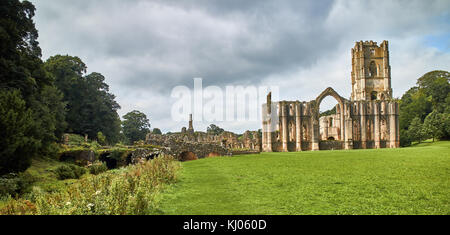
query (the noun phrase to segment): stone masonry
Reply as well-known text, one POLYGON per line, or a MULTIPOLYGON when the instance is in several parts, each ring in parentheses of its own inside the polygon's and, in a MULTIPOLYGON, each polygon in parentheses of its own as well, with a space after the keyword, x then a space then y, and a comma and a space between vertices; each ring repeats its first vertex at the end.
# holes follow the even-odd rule
POLYGON ((356 42, 356 46, 352 50, 352 71, 351 76, 352 88, 351 101, 340 96, 333 88, 327 88, 314 100, 308 102, 292 101, 286 101, 272 102, 270 93, 267 98, 267 103, 263 105, 262 142, 262 151, 269 152, 279 152, 336 149, 395 148, 399 148, 399 104, 392 99, 391 76, 391 69, 389 63, 388 41, 384 41, 379 47, 376 42, 356 42), (337 100, 336 113, 325 117, 320 117, 319 108, 322 101, 326 96, 332 96, 337 100))

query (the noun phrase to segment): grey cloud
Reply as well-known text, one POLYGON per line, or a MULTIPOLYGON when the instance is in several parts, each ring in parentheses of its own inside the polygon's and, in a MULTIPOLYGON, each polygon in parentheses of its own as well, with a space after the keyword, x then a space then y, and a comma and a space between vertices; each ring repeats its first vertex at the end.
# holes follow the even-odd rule
MULTIPOLYGON (((87 64, 90 72, 97 71, 105 75, 112 90, 123 107, 122 112, 126 112, 143 98, 128 95, 134 92, 144 98, 169 101, 170 91, 174 86, 183 85, 192 87, 194 77, 204 77, 204 86, 214 85, 221 86, 230 84, 257 85, 277 78, 285 88, 295 90, 284 94, 287 98, 302 93, 306 100, 322 89, 323 84, 335 83, 345 92, 349 91, 349 69, 341 66, 349 63, 349 52, 355 41, 364 40, 390 40, 391 45, 399 45, 403 40, 441 32, 450 26, 449 16, 450 6, 448 1, 291 1, 188 0, 184 1, 166 0, 145 1, 141 0, 57 0, 36 0, 37 11, 36 22, 40 35, 39 39, 45 58, 55 54, 77 55, 87 64), (330 72, 323 66, 334 66, 330 72), (341 61, 328 61, 332 57, 341 61), (301 71, 311 71, 302 75, 301 71), (344 53, 347 57, 337 56, 344 53)), ((146 108, 154 120, 159 120, 162 128, 172 128, 168 104, 149 104, 146 108)), ((223 123, 236 128, 240 125, 223 123)))

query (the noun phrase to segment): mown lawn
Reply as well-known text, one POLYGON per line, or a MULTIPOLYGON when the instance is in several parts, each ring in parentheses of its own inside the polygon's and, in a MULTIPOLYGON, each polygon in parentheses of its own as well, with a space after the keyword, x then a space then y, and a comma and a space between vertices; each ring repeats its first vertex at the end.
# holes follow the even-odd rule
POLYGON ((184 163, 179 182, 170 187, 163 195, 160 210, 160 214, 187 214, 191 215, 220 214, 380 214, 450 214, 450 141, 420 144, 414 147, 395 149, 336 151, 304 152, 298 153, 265 153, 254 155, 205 159, 184 163))

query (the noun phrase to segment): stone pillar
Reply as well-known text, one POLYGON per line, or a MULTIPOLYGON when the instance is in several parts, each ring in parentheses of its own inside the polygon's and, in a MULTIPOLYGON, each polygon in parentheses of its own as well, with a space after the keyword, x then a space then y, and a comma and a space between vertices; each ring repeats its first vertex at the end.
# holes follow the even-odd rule
POLYGON ((302 112, 301 105, 298 101, 295 105, 295 109, 296 127, 296 151, 302 151, 301 147, 302 135, 302 131, 301 116, 302 112))
POLYGON ((361 147, 362 149, 366 149, 367 147, 367 135, 366 116, 366 104, 363 102, 359 102, 360 108, 360 122, 361 140, 361 147))
POLYGON ((397 108, 398 104, 395 102, 390 102, 389 105, 389 114, 390 136, 389 147, 391 148, 395 148, 399 147, 399 141, 398 135, 399 137, 399 133, 398 128, 399 130, 398 123, 397 108))
POLYGON ((282 130, 282 148, 283 152, 288 152, 288 128, 287 117, 288 111, 286 108, 286 104, 285 102, 281 102, 281 112, 282 130))
MULTIPOLYGON (((327 118, 323 118, 322 121, 323 119, 322 123, 323 127, 323 136, 320 136, 320 131, 319 132, 319 140, 327 140, 328 138, 328 126, 329 124, 327 118)), ((320 119, 319 117, 319 121, 320 123, 320 119)), ((320 130, 320 126, 319 129, 320 130)))
MULTIPOLYGON (((320 141, 319 138, 320 134, 319 125, 319 109, 320 108, 312 106, 314 107, 311 107, 311 114, 310 112, 311 120, 311 124, 310 128, 312 133, 311 139, 312 143, 312 151, 315 151, 320 150, 320 146, 319 145, 320 141), (314 112, 318 111, 317 112, 317 113, 314 112)), ((313 104, 316 105, 318 104, 313 104)))
POLYGON ((344 114, 345 120, 345 149, 353 149, 353 125, 351 115, 351 111, 350 104, 346 103, 345 105, 344 103, 345 116, 344 114))
POLYGON ((380 127, 380 108, 379 104, 375 101, 372 101, 374 106, 374 140, 375 148, 378 149, 381 147, 380 142, 381 138, 380 127))

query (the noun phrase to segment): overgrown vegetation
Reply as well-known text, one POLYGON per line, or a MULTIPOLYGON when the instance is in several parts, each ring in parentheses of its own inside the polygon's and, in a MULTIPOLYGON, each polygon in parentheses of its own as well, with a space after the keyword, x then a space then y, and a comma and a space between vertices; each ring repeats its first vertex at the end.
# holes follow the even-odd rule
POLYGON ((63 190, 50 193, 44 192, 39 188, 35 187, 31 193, 23 199, 15 199, 10 197, 4 207, 0 209, 0 214, 28 214, 51 215, 115 215, 134 214, 134 215, 155 213, 159 206, 159 194, 165 185, 173 183, 177 180, 177 175, 180 164, 171 157, 167 156, 161 156, 150 161, 97 175, 91 175, 73 183, 63 190))
POLYGON ((86 173, 86 169, 83 167, 78 166, 74 165, 62 165, 56 169, 56 172, 58 176, 58 179, 62 180, 69 179, 78 179, 83 175, 86 173))

